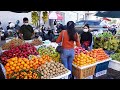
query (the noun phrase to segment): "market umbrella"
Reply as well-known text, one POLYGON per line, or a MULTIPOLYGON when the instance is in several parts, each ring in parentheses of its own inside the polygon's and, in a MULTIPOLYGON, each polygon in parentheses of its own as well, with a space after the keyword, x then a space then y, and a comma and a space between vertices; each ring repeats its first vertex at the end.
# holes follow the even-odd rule
POLYGON ((102 20, 111 21, 111 19, 106 18, 102 18, 104 19, 102 20))
POLYGON ((58 14, 60 13, 53 12, 49 14, 49 19, 63 20, 61 19, 63 19, 62 15, 58 14))
POLYGON ((103 12, 99 11, 95 14, 95 16, 104 17, 104 16, 103 12))
POLYGON ((99 12, 94 15, 96 16, 105 17, 116 18, 120 18, 120 11, 107 11, 103 12, 99 12))

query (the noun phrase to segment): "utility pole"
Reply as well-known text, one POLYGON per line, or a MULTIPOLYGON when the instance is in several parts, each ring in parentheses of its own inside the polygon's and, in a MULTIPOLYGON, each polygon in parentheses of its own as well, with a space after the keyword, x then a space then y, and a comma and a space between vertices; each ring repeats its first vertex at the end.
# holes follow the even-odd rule
POLYGON ((89 11, 85 11, 85 20, 88 20, 89 16, 89 11))

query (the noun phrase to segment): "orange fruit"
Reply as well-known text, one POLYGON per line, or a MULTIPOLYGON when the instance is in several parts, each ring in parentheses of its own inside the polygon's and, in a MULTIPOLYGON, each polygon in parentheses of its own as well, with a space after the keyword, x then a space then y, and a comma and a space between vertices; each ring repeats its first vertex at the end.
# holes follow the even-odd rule
POLYGON ((30 63, 30 67, 33 67, 32 63, 31 65, 30 63))
POLYGON ((16 68, 18 71, 20 67, 18 66, 16 66, 16 68))
POLYGON ((23 65, 26 63, 23 61, 20 63, 23 65))
POLYGON ((12 67, 11 70, 15 70, 15 67, 12 67))
POLYGON ((19 68, 19 72, 20 71, 23 69, 19 68))
POLYGON ((22 65, 20 64, 22 63, 17 63, 18 66, 22 65))
POLYGON ((35 63, 31 60, 30 63, 31 64, 35 63))
POLYGON ((24 66, 22 65, 20 65, 21 70, 24 66))
POLYGON ((14 63, 18 63, 17 59, 16 61, 15 59, 14 63))
POLYGON ((11 65, 15 64, 11 61, 10 64, 11 65))
POLYGON ((26 70, 26 67, 23 67, 23 70, 26 70))
POLYGON ((16 67, 18 65, 14 64, 13 63, 13 67, 16 67))
POLYGON ((15 58, 11 58, 12 62, 13 61, 17 60, 15 58))
POLYGON ((27 66, 27 69, 30 69, 30 66, 27 66))
POLYGON ((7 73, 8 72, 12 70, 9 68, 6 69, 7 73))
POLYGON ((33 63, 33 66, 37 65, 35 64, 37 63, 33 63))
POLYGON ((15 69, 14 72, 18 72, 19 71, 15 69))
POLYGON ((24 67, 27 67, 29 65, 25 64, 24 63, 24 67))
POLYGON ((29 61, 27 61, 26 64, 29 65, 29 61))
POLYGON ((9 67, 11 65, 8 63, 5 65, 9 67))
POLYGON ((12 71, 8 72, 11 74, 14 72, 12 71))
POLYGON ((19 57, 18 62, 22 62, 22 59, 20 58, 19 57))

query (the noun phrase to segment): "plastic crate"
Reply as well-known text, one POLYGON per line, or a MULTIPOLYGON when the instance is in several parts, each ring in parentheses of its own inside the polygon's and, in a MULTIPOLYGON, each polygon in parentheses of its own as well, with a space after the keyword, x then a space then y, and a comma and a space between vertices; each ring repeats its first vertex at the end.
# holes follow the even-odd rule
POLYGON ((108 69, 109 61, 112 59, 110 58, 108 59, 107 59, 103 61, 97 62, 97 65, 95 71, 95 75, 94 76, 96 77, 101 76, 107 73, 107 71, 104 71, 108 69))
POLYGON ((76 76, 76 79, 91 79, 87 77, 89 77, 93 75, 94 75, 95 70, 96 66, 96 62, 95 64, 92 64, 87 66, 81 67, 77 67, 77 66, 73 64, 73 74, 75 78, 76 76))
POLYGON ((120 62, 115 60, 111 60, 109 63, 109 66, 108 67, 115 70, 120 71, 120 62))
POLYGON ((100 71, 108 69, 109 61, 112 59, 110 58, 99 62, 97 62, 97 64, 96 68, 95 73, 100 72, 100 71))
POLYGON ((68 73, 62 75, 57 77, 51 78, 52 79, 68 79, 68 77, 71 73, 70 69, 68 72, 68 73))

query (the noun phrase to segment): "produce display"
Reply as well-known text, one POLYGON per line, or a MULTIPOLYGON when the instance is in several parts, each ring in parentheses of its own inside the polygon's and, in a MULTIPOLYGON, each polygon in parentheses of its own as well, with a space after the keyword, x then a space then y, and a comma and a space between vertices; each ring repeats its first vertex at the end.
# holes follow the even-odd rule
POLYGON ((46 11, 43 12, 43 17, 42 18, 45 24, 48 20, 48 12, 46 11))
POLYGON ((119 40, 109 32, 104 32, 103 34, 99 34, 96 38, 96 36, 94 36, 94 46, 95 50, 97 48, 102 48, 106 50, 111 50, 116 51, 118 48, 119 44, 119 40))
POLYGON ((15 39, 17 38, 13 39, 7 43, 6 43, 2 46, 2 50, 9 50, 20 45, 23 45, 24 43, 24 41, 20 39, 15 39))
POLYGON ((34 39, 30 44, 34 46, 42 45, 44 43, 42 41, 38 39, 34 39))
POLYGON ((103 32, 103 34, 98 34, 97 38, 98 37, 101 37, 108 38, 113 36, 111 32, 103 32))
POLYGON ((35 47, 27 43, 24 44, 19 46, 18 46, 7 51, 3 52, 4 53, 0 56, 0 60, 1 60, 3 64, 6 64, 8 59, 15 57, 28 58, 29 55, 38 55, 38 53, 35 47))
POLYGON ((49 79, 62 75, 67 73, 68 71, 64 66, 64 65, 58 62, 50 61, 52 62, 48 62, 44 64, 37 69, 37 71, 41 73, 42 77, 41 75, 41 79, 49 79))
POLYGON ((6 72, 7 75, 11 74, 15 72, 18 72, 22 70, 29 70, 36 69, 43 64, 45 64, 45 62, 50 62, 51 60, 51 58, 50 60, 48 56, 46 59, 42 57, 41 59, 41 57, 33 56, 31 56, 33 57, 29 59, 25 58, 20 58, 16 57, 9 59, 8 58, 8 62, 5 66, 6 72))
POLYGON ((117 50, 116 53, 120 53, 120 38, 119 40, 119 45, 117 50))
POLYGON ((86 53, 88 52, 83 48, 81 47, 77 47, 73 50, 75 50, 75 54, 80 54, 81 52, 86 53))
POLYGON ((41 75, 40 73, 39 73, 35 70, 21 70, 20 72, 14 73, 10 75, 9 75, 8 79, 40 79, 41 75))
POLYGON ((92 64, 96 62, 96 59, 92 57, 90 57, 90 56, 83 53, 79 53, 81 54, 75 55, 74 61, 73 59, 73 64, 74 64, 81 67, 84 66, 92 64))
POLYGON ((31 15, 32 13, 31 17, 32 15, 32 24, 36 26, 38 25, 39 16, 37 11, 32 11, 31 15))
POLYGON ((97 61, 100 61, 108 59, 109 57, 104 51, 102 48, 97 48, 99 49, 93 49, 93 50, 86 53, 86 55, 89 55, 91 57, 96 58, 97 61))
POLYGON ((60 60, 60 54, 57 52, 56 52, 55 48, 51 47, 53 46, 45 47, 44 46, 39 48, 38 47, 38 51, 40 55, 40 56, 47 55, 51 57, 52 59, 53 60, 57 62, 61 61, 60 60))
POLYGON ((113 59, 111 60, 115 60, 120 61, 120 53, 114 53, 116 54, 112 54, 109 56, 113 59))

